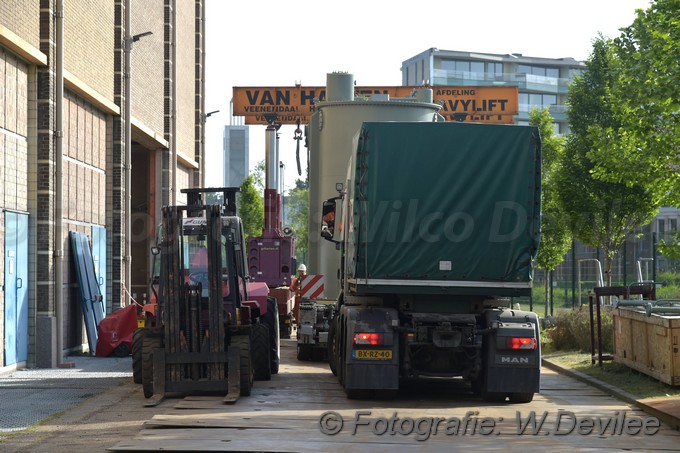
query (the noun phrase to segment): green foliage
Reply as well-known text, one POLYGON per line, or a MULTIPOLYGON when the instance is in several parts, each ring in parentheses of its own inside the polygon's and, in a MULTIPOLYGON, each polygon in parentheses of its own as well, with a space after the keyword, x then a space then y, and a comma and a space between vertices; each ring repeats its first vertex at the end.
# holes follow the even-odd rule
POLYGON ((295 255, 298 263, 306 263, 308 256, 308 228, 309 206, 309 191, 305 182, 299 179, 296 182, 296 187, 288 191, 288 200, 287 204, 291 221, 291 226, 296 234, 296 248, 295 255))
POLYGON ((260 160, 256 165, 250 176, 252 176, 254 185, 258 192, 264 196, 265 182, 265 175, 266 165, 265 160, 260 160))
POLYGON ((667 257, 672 260, 680 260, 680 237, 677 232, 672 237, 668 238, 661 239, 657 244, 658 251, 663 255, 667 257))
MULTIPOLYGON (((555 318, 554 327, 547 328, 544 332, 554 351, 590 351, 590 314, 587 306, 583 306, 580 310, 573 310, 561 311, 555 318)), ((613 352, 613 319, 611 313, 606 309, 602 309, 601 314, 603 349, 604 351, 613 352)))
POLYGON ((555 175, 564 150, 564 139, 554 134, 552 118, 547 108, 541 110, 534 108, 530 113, 530 124, 539 128, 542 148, 542 198, 541 241, 536 261, 539 267, 548 270, 553 270, 561 263, 571 244, 571 235, 556 196, 557 190, 555 179, 555 175))
POLYGON ((243 222, 244 232, 246 238, 261 236, 262 232, 264 220, 264 209, 262 195, 255 186, 255 181, 253 175, 249 175, 243 182, 240 188, 238 200, 238 212, 243 222))
POLYGON ((619 62, 617 69, 618 83, 612 92, 622 114, 622 127, 614 132, 628 144, 617 149, 616 159, 610 159, 597 170, 600 175, 609 180, 641 181, 655 191, 657 196, 665 197, 664 202, 668 205, 676 205, 680 200, 680 152, 680 82, 680 6, 680 0, 653 0, 647 10, 637 10, 637 17, 631 25, 622 29, 621 35, 612 42, 619 62))
POLYGON ((609 285, 613 257, 622 246, 626 238, 635 228, 649 223, 658 210, 660 200, 650 186, 643 181, 622 181, 602 180, 597 171, 608 162, 618 159, 618 152, 630 144, 625 135, 615 133, 622 129, 624 123, 619 101, 614 95, 618 86, 617 73, 618 63, 610 41, 600 37, 595 42, 583 76, 575 78, 569 90, 568 99, 571 131, 555 178, 559 201, 573 236, 584 244, 602 249, 605 260, 604 270, 609 285))
POLYGON ((657 282, 665 286, 669 286, 673 285, 680 286, 680 274, 676 273, 669 272, 665 272, 657 275, 657 282))

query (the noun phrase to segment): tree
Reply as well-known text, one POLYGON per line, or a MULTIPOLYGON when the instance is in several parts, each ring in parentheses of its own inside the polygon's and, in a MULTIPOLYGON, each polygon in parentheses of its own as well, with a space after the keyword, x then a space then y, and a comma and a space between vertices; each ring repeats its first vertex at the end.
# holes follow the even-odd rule
POLYGON ((680 12, 680 0, 655 0, 647 10, 637 10, 637 17, 631 25, 622 29, 621 35, 612 41, 617 64, 612 69, 617 75, 617 84, 612 85, 611 95, 616 99, 616 111, 621 122, 602 132, 613 138, 615 159, 605 158, 601 154, 609 154, 613 150, 599 148, 598 161, 595 171, 598 177, 608 181, 640 183, 645 185, 668 205, 676 206, 680 200, 680 90, 680 12))
MULTIPOLYGON (((621 104, 627 112, 625 126, 631 145, 621 157, 612 171, 606 173, 610 177, 613 170, 627 180, 647 179, 667 206, 677 206, 680 201, 680 86, 680 16, 680 0, 657 0, 646 10, 638 10, 633 24, 623 29, 621 34, 614 42, 615 50, 621 62, 620 91, 618 95, 622 100, 621 104)), ((659 246, 660 253, 672 259, 680 255, 680 242, 676 233, 673 238, 661 239, 659 246)))
POLYGON ((265 173, 266 167, 265 160, 262 160, 257 163, 255 168, 251 174, 253 178, 255 188, 264 196, 265 182, 265 173))
POLYGON ((249 175, 243 182, 240 189, 238 204, 238 213, 242 220, 244 228, 244 233, 247 238, 261 236, 264 222, 264 210, 262 193, 258 191, 255 185, 255 180, 253 175, 249 175))
POLYGON ((308 228, 309 206, 309 193, 307 184, 304 180, 297 179, 295 188, 289 190, 287 208, 290 214, 291 224, 296 236, 296 258, 298 263, 306 263, 308 256, 308 228))
POLYGON ((571 244, 571 236, 568 226, 557 197, 556 173, 559 167, 560 161, 564 151, 564 139, 554 134, 553 122, 548 108, 542 109, 533 108, 529 115, 531 125, 538 127, 541 139, 542 159, 541 241, 536 260, 536 265, 546 271, 545 286, 545 315, 548 316, 549 294, 549 285, 548 273, 555 269, 563 260, 571 244))
POLYGON ((587 62, 584 74, 575 78, 570 87, 568 95, 568 113, 571 129, 556 174, 556 184, 560 206, 566 216, 569 227, 574 237, 586 245, 601 248, 605 259, 605 271, 607 284, 611 284, 611 265, 613 258, 623 244, 627 236, 637 227, 647 224, 655 215, 659 206, 659 200, 645 181, 616 181, 599 179, 596 169, 601 165, 618 158, 616 154, 625 144, 625 137, 610 132, 622 130, 624 124, 620 116, 619 101, 613 94, 618 88, 617 72, 611 69, 618 66, 611 42, 599 36, 594 42, 592 52, 587 62))

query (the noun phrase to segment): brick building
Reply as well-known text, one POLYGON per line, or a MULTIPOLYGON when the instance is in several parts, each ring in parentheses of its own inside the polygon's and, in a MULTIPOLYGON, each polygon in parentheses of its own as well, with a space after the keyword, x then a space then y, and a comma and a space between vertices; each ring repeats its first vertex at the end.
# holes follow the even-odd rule
POLYGON ((0 294, 0 333, 4 346, 0 351, 0 368, 57 366, 65 353, 87 348, 78 281, 72 263, 69 232, 86 233, 91 245, 97 276, 107 313, 129 303, 128 292, 140 297, 147 291, 150 245, 162 204, 185 201, 179 189, 201 185, 204 150, 204 1, 150 0, 4 0, 0 5, 0 241, 2 290, 0 294), (130 96, 126 99, 128 80, 130 96))

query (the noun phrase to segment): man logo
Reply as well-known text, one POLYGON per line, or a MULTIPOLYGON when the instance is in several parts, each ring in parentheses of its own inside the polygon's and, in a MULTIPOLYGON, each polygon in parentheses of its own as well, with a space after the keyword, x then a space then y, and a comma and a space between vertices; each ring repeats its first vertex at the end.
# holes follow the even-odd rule
POLYGON ((529 364, 529 357, 519 357, 501 356, 500 359, 501 363, 508 364, 529 364))

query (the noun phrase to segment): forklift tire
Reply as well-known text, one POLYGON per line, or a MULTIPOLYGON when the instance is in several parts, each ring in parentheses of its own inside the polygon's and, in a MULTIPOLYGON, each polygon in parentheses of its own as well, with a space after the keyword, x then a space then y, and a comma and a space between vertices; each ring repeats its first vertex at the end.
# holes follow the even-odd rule
POLYGON ((251 393, 253 382, 253 373, 251 357, 250 342, 249 336, 245 335, 237 335, 232 337, 231 344, 239 347, 240 351, 240 396, 249 396, 251 393))
POLYGON ((269 327, 264 324, 254 324, 252 327, 252 356, 255 380, 271 380, 271 368, 269 331, 269 327))
POLYGON ((132 360, 133 376, 133 380, 135 384, 142 384, 142 347, 143 343, 147 330, 144 328, 139 328, 134 331, 132 339, 132 360))
POLYGON ((154 392, 153 378, 154 374, 153 352, 155 349, 162 348, 162 340, 160 336, 146 334, 143 339, 142 346, 142 381, 143 391, 145 398, 149 398, 153 396, 154 392))

